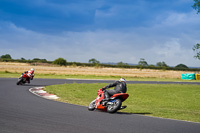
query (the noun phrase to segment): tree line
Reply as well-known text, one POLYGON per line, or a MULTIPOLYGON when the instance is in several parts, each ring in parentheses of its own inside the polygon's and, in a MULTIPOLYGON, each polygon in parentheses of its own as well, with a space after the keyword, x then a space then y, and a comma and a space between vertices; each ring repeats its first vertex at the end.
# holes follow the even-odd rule
POLYGON ((65 59, 60 57, 61 58, 58 58, 53 61, 48 61, 45 59, 35 58, 31 60, 29 58, 28 60, 24 58, 18 59, 12 59, 12 57, 8 54, 0 56, 0 61, 3 62, 11 62, 28 63, 33 63, 33 65, 35 64, 44 63, 56 65, 65 66, 80 66, 97 67, 104 67, 121 68, 129 68, 146 69, 151 69, 168 70, 173 70, 198 71, 200 70, 200 68, 190 68, 187 66, 183 64, 179 64, 174 67, 169 66, 163 61, 159 62, 158 61, 156 65, 149 65, 145 59, 143 58, 141 58, 137 65, 131 65, 127 63, 121 62, 123 61, 116 63, 99 63, 101 62, 94 58, 89 59, 88 63, 73 62, 69 62, 65 59))

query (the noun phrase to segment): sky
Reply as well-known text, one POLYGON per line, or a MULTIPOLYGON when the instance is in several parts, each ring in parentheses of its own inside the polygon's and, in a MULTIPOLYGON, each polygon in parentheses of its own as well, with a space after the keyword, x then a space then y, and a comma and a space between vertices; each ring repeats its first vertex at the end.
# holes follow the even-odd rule
POLYGON ((200 61, 194 58, 195 53, 192 49, 195 44, 200 43, 200 15, 192 7, 194 0, 33 0, 0 0, 0 55, 10 54, 13 59, 21 59, 22 57, 26 59, 32 59, 36 58, 45 59, 52 61, 60 57, 65 59, 70 62, 82 62, 87 63, 89 59, 94 58, 102 63, 112 62, 115 63, 121 62, 126 63, 137 64, 142 57, 149 64, 157 65, 155 64, 163 61, 170 66, 175 66, 179 64, 184 64, 193 67, 200 67, 200 61))

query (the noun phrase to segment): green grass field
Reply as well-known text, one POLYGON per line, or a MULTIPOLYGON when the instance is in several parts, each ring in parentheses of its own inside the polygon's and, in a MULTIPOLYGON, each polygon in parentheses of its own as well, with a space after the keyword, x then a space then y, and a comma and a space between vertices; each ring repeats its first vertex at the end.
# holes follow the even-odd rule
MULTIPOLYGON (((129 93, 129 98, 122 104, 129 106, 125 109, 121 111, 124 112, 152 116, 165 118, 169 118, 196 122, 200 122, 200 87, 197 85, 182 85, 168 84, 164 85, 152 84, 128 84, 128 89, 127 93, 129 93)), ((73 83, 75 84, 54 85, 45 87, 45 90, 51 93, 55 94, 60 97, 59 101, 64 102, 80 105, 87 106, 90 102, 96 98, 98 89, 106 85, 101 83, 89 84, 79 84, 73 83)))

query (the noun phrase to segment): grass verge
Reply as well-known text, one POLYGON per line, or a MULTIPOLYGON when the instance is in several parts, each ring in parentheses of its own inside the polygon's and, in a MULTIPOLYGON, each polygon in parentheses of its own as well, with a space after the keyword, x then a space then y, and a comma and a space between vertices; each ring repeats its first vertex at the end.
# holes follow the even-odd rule
MULTIPOLYGON (((128 84, 128 89, 127 93, 129 93, 129 97, 123 104, 129 106, 125 109, 121 111, 135 114, 139 114, 158 117, 167 118, 197 122, 200 122, 200 90, 198 85, 177 85, 169 84, 161 85, 155 84, 157 85, 149 84, 128 84)), ((103 83, 85 84, 80 84, 74 83, 72 84, 54 85, 45 87, 45 90, 51 93, 55 94, 60 97, 59 101, 64 102, 80 105, 87 106, 92 100, 96 98, 97 90, 103 86, 108 85, 103 83)))

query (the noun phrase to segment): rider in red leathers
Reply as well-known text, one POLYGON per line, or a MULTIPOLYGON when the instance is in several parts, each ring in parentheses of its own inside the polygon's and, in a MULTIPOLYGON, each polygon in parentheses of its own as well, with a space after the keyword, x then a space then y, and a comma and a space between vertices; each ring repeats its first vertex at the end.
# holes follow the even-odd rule
POLYGON ((32 68, 28 71, 25 71, 25 73, 28 77, 27 80, 29 84, 31 79, 32 80, 33 80, 34 74, 34 68, 32 68))

